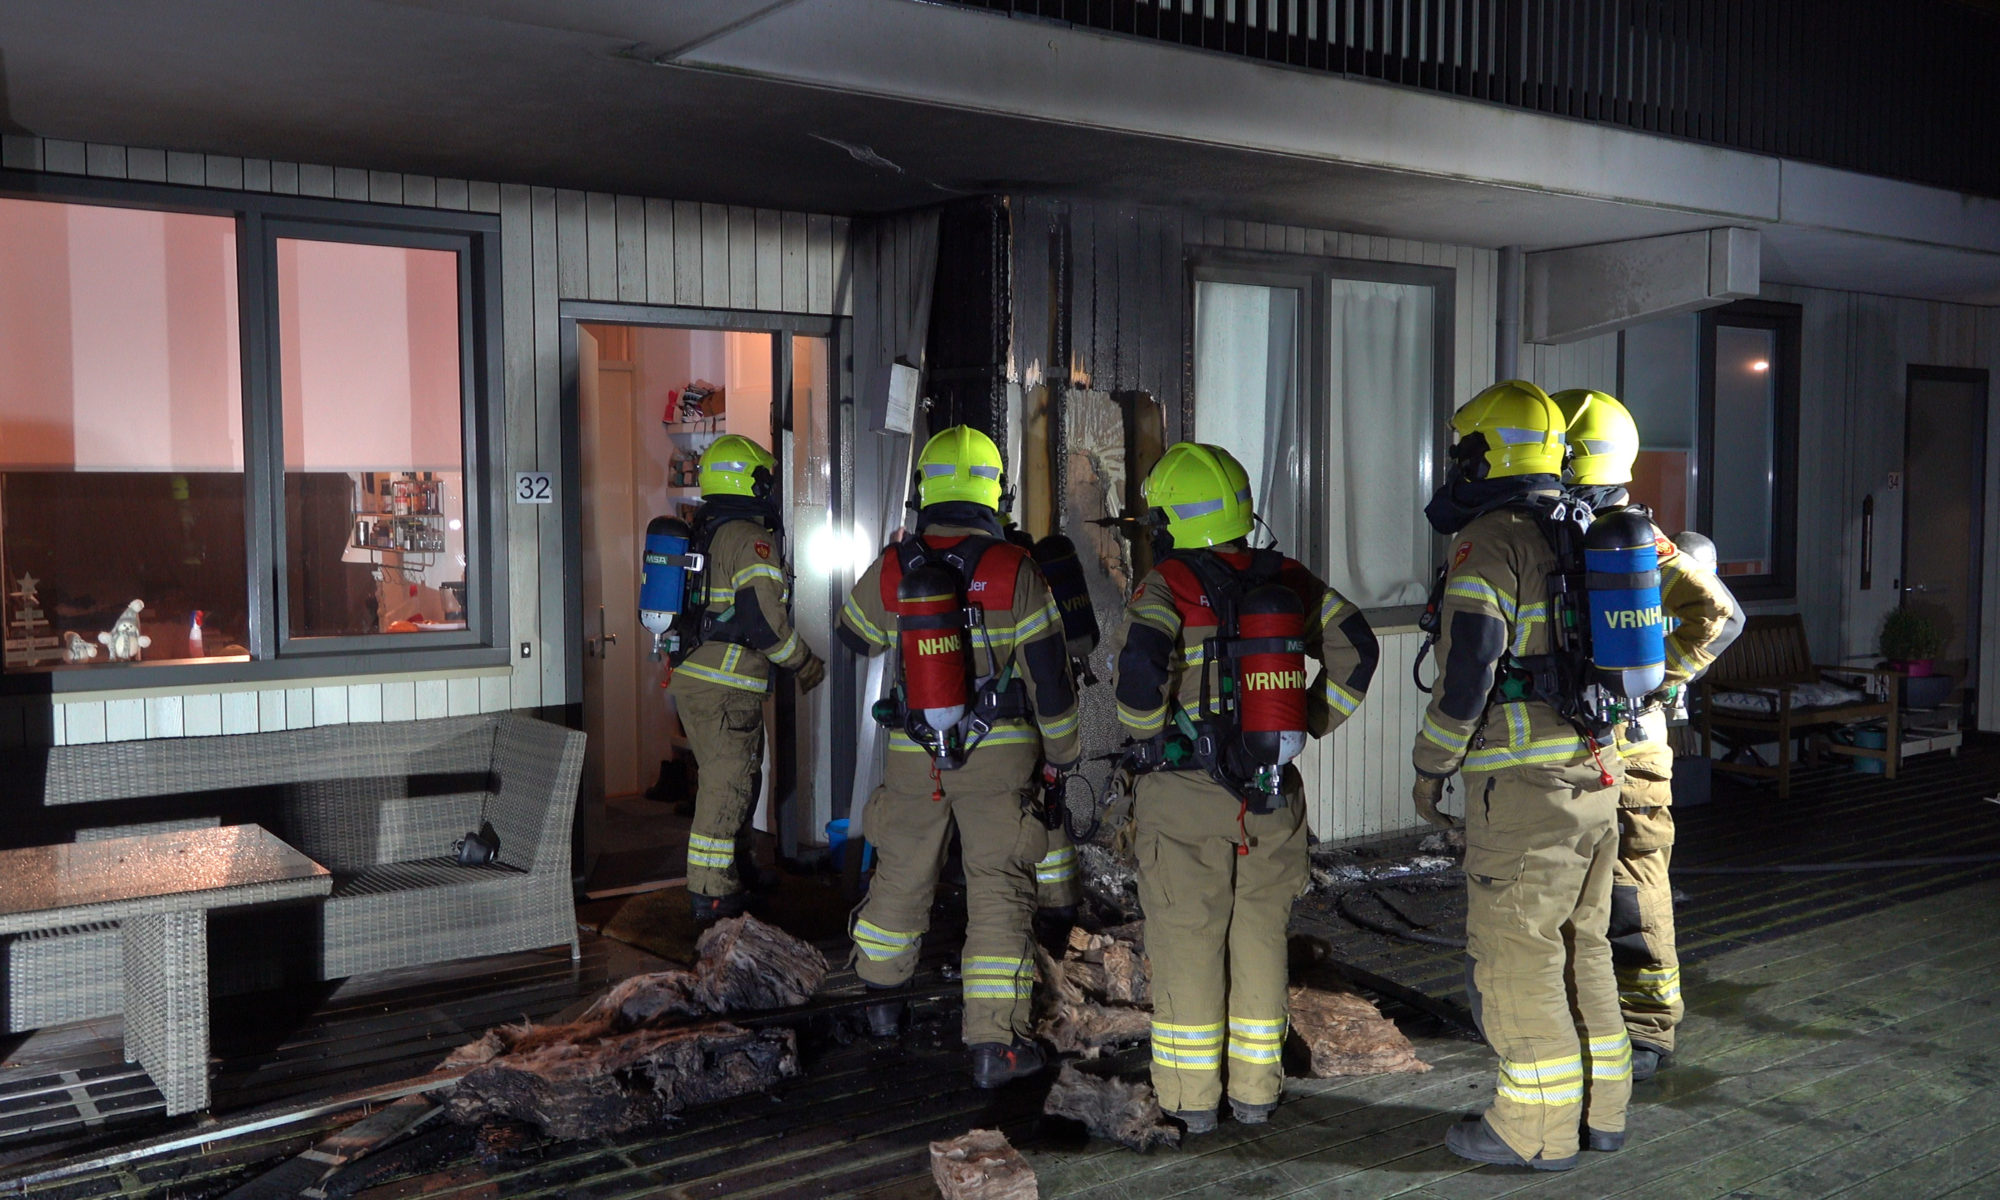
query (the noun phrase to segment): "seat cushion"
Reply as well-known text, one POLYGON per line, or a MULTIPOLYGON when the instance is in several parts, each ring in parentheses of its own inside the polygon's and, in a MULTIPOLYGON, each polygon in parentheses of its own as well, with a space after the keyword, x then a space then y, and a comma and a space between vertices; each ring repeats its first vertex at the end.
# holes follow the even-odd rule
MULTIPOLYGON (((1829 708, 1864 702, 1869 698, 1864 691, 1829 682, 1822 681, 1792 685, 1792 707, 1794 712, 1803 714, 1814 708, 1829 708)), ((1711 702, 1719 709, 1752 714, 1767 715, 1777 713, 1779 692, 1776 688, 1753 688, 1740 690, 1716 690, 1711 695, 1711 702)))

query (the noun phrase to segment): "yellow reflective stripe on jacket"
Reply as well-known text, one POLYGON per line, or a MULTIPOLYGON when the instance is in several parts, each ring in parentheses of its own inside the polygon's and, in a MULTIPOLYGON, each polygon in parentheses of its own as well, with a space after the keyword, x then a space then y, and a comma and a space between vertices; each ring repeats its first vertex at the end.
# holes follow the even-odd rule
POLYGON ((1034 975, 1025 959, 1000 956, 977 956, 967 955, 962 958, 962 995, 968 999, 1026 999, 1031 997, 1034 975))
POLYGON ((1470 743, 1470 734, 1449 729, 1437 722, 1431 713, 1426 711, 1421 728, 1421 736, 1454 755, 1462 753, 1470 743))
POLYGON ((1514 766, 1567 763, 1588 753, 1582 739, 1575 734, 1530 740, 1521 745, 1488 747, 1472 751, 1465 759, 1463 769, 1467 771, 1492 771, 1514 766))
POLYGON ((1631 1045, 1628 1035, 1622 1030, 1617 1034, 1599 1038, 1592 1038, 1586 1043, 1585 1052, 1590 1061, 1590 1071, 1592 1079, 1629 1079, 1632 1071, 1631 1056, 1631 1045))
POLYGON ((853 933, 853 941, 864 956, 872 961, 886 961, 914 948, 921 937, 921 932, 901 932, 887 930, 866 920, 856 920, 853 933))
POLYGON ((892 639, 883 629, 872 621, 851 593, 843 605, 843 616, 853 630, 867 640, 877 645, 888 646, 892 644, 892 639))
POLYGON ((1220 1070, 1224 1037, 1222 1022, 1203 1025, 1177 1025, 1156 1021, 1151 1023, 1151 1046, 1153 1062, 1177 1069, 1220 1070))
POLYGON ((1529 642, 1536 630, 1536 626, 1547 623, 1547 603, 1539 601, 1521 605, 1515 616, 1516 627, 1512 651, 1515 655, 1525 657, 1529 651, 1529 642))
POLYGON ((1519 1103, 1556 1106, 1581 1103, 1583 1095, 1583 1066, 1581 1054, 1531 1062, 1501 1061, 1496 1094, 1519 1103))
POLYGON ((795 630, 776 646, 764 652, 771 661, 782 661, 790 659, 797 653, 800 643, 795 630))
POLYGON ((690 865, 697 865, 720 870, 729 870, 735 865, 736 847, 733 839, 715 838, 697 833, 690 833, 687 858, 690 865))
POLYGON ((1318 616, 1318 622, 1322 628, 1337 623, 1338 619, 1355 606, 1333 591, 1329 589, 1323 597, 1318 616))
POLYGON ((1511 701, 1499 705, 1499 713, 1505 723, 1507 734, 1507 746, 1525 746, 1531 739, 1531 718, 1525 701, 1511 701))
POLYGON ((1468 577, 1453 577, 1447 583, 1444 595, 1483 603, 1493 608, 1510 621, 1515 617, 1516 603, 1514 597, 1480 579, 1468 577))
POLYGON ((1052 603, 1045 603, 1042 607, 1025 617, 1011 631, 1011 642, 1015 645, 1023 644, 1031 640, 1056 624, 1059 618, 1052 603))
MULTIPOLYGON (((709 667, 690 661, 673 668, 678 673, 684 673, 694 678, 729 687, 761 694, 770 690, 770 680, 728 670, 709 667)), ((732 645, 731 650, 741 650, 732 645)))
POLYGON ((1165 630, 1178 630, 1182 624, 1178 610, 1168 601, 1149 595, 1129 607, 1131 619, 1153 624, 1165 630))
MULTIPOLYGON (((1011 719, 994 723, 993 727, 978 743, 975 749, 990 746, 1028 744, 1039 744, 1042 737, 1034 725, 1022 720, 1011 719)), ((924 749, 910 738, 904 730, 891 729, 888 746, 891 751, 925 753, 924 749)))
POLYGON ((1044 737, 1052 740, 1064 737, 1075 731, 1080 725, 1080 711, 1073 708, 1068 714, 1045 722, 1038 721, 1044 737))
POLYGON ((1361 701, 1361 696, 1330 679, 1326 679, 1323 686, 1324 698, 1332 709, 1344 716, 1353 715, 1361 701))
POLYGON ((778 583, 782 588, 786 583, 784 573, 777 565, 769 563, 752 563, 741 568, 735 572, 731 579, 732 587, 739 589, 748 586, 757 579, 769 579, 778 583))
POLYGON ((1075 878, 1077 874, 1077 853, 1074 845, 1064 845, 1046 855, 1035 864, 1036 881, 1041 884, 1059 883, 1075 878))
POLYGON ((1256 1063, 1276 1063, 1280 1061, 1286 1026, 1286 1018, 1256 1019, 1231 1017, 1228 1022, 1228 1056, 1242 1061, 1256 1063))

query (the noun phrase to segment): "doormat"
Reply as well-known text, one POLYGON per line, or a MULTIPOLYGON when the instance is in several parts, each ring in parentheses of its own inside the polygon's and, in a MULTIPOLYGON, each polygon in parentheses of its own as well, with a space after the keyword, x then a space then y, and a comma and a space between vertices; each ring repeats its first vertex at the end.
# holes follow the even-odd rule
POLYGON ((626 900, 601 929, 603 935, 669 960, 686 963, 694 960, 694 944, 699 933, 694 922, 686 888, 676 887, 634 896, 626 900))

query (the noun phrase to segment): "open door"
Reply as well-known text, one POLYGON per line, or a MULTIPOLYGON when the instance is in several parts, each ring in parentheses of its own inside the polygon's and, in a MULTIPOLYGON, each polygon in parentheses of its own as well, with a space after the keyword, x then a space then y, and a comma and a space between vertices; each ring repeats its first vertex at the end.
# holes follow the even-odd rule
POLYGON ((1902 581, 1902 603, 1936 621, 1946 638, 1938 667, 1967 682, 1967 718, 1971 717, 1979 661, 1987 396, 1988 380, 1986 371, 1913 366, 1908 369, 1902 581))

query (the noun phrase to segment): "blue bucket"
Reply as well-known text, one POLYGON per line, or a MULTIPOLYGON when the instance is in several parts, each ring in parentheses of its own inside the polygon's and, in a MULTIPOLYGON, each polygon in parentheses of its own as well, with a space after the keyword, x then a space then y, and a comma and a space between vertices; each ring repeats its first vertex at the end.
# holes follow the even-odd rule
MULTIPOLYGON (((1884 749, 1887 745, 1886 729, 1856 729, 1854 733, 1854 744, 1858 747, 1870 749, 1884 749)), ((1879 775, 1884 773, 1885 765, 1881 759, 1856 757, 1852 761, 1853 769, 1859 773, 1879 775)))
MULTIPOLYGON (((845 848, 850 839, 849 832, 850 824, 847 818, 831 820, 826 827, 829 857, 837 869, 844 869, 845 848)), ((872 867, 873 847, 863 839, 861 843, 862 847, 861 869, 864 874, 872 867)))

